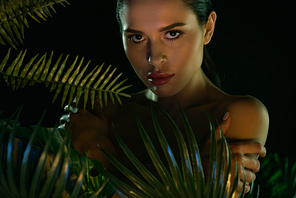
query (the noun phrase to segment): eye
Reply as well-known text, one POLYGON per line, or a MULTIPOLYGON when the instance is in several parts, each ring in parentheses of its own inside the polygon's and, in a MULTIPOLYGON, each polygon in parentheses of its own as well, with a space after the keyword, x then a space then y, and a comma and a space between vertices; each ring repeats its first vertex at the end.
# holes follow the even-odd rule
POLYGON ((127 38, 134 44, 139 44, 145 40, 145 38, 141 35, 132 35, 127 38))
POLYGON ((180 38, 182 34, 182 32, 180 31, 173 30, 166 33, 166 38, 170 40, 174 40, 180 38))

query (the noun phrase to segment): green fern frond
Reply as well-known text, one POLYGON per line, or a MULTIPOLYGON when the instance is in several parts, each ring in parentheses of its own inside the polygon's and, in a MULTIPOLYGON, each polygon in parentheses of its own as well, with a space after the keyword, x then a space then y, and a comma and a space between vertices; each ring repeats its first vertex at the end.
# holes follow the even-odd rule
POLYGON ((85 173, 85 165, 82 166, 77 174, 78 179, 76 181, 70 179, 70 159, 71 147, 70 140, 68 135, 61 139, 61 143, 54 158, 49 152, 50 148, 52 145, 54 134, 57 130, 52 130, 49 135, 44 148, 37 147, 33 144, 36 139, 39 132, 41 121, 43 120, 45 113, 42 115, 40 120, 29 137, 28 141, 19 140, 15 139, 15 135, 19 131, 25 132, 25 130, 19 126, 18 121, 22 108, 21 106, 17 111, 16 120, 12 120, 13 116, 8 120, 1 120, 0 129, 0 190, 1 198, 14 197, 32 198, 37 197, 47 197, 60 198, 69 190, 68 194, 72 197, 78 197, 82 184, 85 173), (73 183, 75 185, 72 189, 68 189, 69 185, 73 183), (17 145, 14 141, 18 141, 17 145))
POLYGON ((16 49, 16 45, 18 45, 18 41, 22 43, 24 36, 24 26, 29 27, 26 16, 29 16, 36 21, 40 23, 38 18, 46 21, 46 18, 52 17, 51 11, 56 12, 53 6, 56 4, 60 4, 65 7, 64 3, 70 4, 65 0, 40 0, 36 1, 26 0, 1 0, 0 3, 0 44, 5 45, 5 41, 10 45, 16 49))
POLYGON ((131 86, 131 85, 120 87, 127 79, 120 82, 117 82, 122 73, 118 75, 111 81, 114 75, 115 69, 110 73, 109 72, 111 65, 102 73, 104 63, 99 68, 98 66, 88 74, 84 75, 89 63, 83 66, 84 57, 78 62, 79 58, 77 55, 74 61, 66 72, 63 72, 67 62, 69 55, 64 58, 61 54, 58 59, 51 68, 53 53, 52 51, 49 59, 45 54, 38 59, 38 54, 35 56, 24 66, 24 58, 26 54, 26 50, 20 52, 7 69, 5 70, 10 54, 10 48, 0 66, 0 75, 2 75, 8 86, 11 85, 13 90, 17 89, 20 87, 22 88, 29 82, 30 87, 36 83, 43 83, 47 86, 51 83, 51 91, 56 90, 53 103, 59 95, 64 87, 64 89, 61 106, 63 106, 67 98, 69 106, 72 104, 75 92, 77 100, 76 105, 78 105, 80 96, 84 89, 84 109, 90 95, 92 108, 94 108, 95 97, 98 96, 101 107, 103 106, 103 100, 107 106, 107 96, 109 92, 109 95, 114 104, 114 95, 121 105, 121 102, 119 96, 130 97, 130 95, 121 92, 131 86), (104 97, 101 96, 103 92, 104 97), (75 65, 79 62, 78 66, 75 65), (83 68, 81 72, 79 71, 83 68))
MULTIPOLYGON (((114 133, 119 145, 142 177, 139 177, 118 161, 115 158, 100 147, 113 165, 140 190, 136 190, 125 182, 117 178, 107 171, 104 171, 105 176, 110 179, 110 183, 118 193, 124 197, 147 197, 160 198, 164 197, 177 198, 199 197, 206 198, 219 198, 223 197, 227 198, 238 197, 260 197, 253 194, 244 195, 245 176, 243 180, 243 188, 239 196, 236 191, 238 182, 234 182, 232 186, 230 181, 238 181, 238 165, 235 162, 235 174, 232 174, 231 155, 226 139, 223 135, 222 131, 220 127, 220 147, 217 143, 214 124, 207 112, 206 112, 209 121, 211 142, 209 168, 209 174, 206 182, 204 174, 199 149, 193 131, 187 118, 180 105, 179 106, 188 140, 188 147, 178 126, 170 116, 156 105, 151 103, 151 113, 155 130, 165 158, 161 159, 153 143, 137 115, 136 118, 140 134, 147 151, 160 179, 159 181, 135 156, 122 140, 116 131, 113 124, 114 133), (181 167, 177 162, 173 152, 158 122, 154 108, 155 107, 163 113, 169 122, 172 130, 176 138, 179 151, 179 160, 181 167), (167 166, 164 165, 163 160, 167 160, 167 166)), ((242 165, 243 175, 245 175, 244 168, 242 165)), ((251 185, 254 185, 252 181, 251 185)))

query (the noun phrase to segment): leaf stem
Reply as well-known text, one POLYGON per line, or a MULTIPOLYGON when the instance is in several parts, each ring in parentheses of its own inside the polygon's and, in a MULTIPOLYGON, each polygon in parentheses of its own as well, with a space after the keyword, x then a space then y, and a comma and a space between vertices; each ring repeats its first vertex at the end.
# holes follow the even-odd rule
MULTIPOLYGON (((6 77, 8 77, 20 79, 31 81, 33 81, 39 83, 54 83, 66 85, 78 87, 85 89, 98 91, 107 92, 120 95, 126 97, 130 98, 131 96, 128 94, 123 93, 110 90, 95 88, 90 87, 86 86, 82 86, 68 83, 67 82, 63 82, 48 80, 35 80, 31 78, 22 77, 18 76, 9 75, 5 73, 1 72, 0 71, 0 75, 2 75, 6 77)), ((129 85, 125 87, 128 88, 132 86, 133 85, 129 85)))

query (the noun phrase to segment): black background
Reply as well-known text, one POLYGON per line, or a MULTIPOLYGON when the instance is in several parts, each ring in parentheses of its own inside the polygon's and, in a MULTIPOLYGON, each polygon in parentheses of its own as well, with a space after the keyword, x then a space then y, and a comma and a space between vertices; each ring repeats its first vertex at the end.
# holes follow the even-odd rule
MULTIPOLYGON (((296 162, 296 139, 295 112, 296 108, 295 101, 295 52, 296 48, 295 29, 295 12, 296 5, 295 1, 256 0, 231 0, 227 1, 215 0, 215 7, 218 17, 215 33, 210 48, 213 59, 221 75, 223 84, 223 90, 231 94, 244 95, 251 95, 262 101, 268 109, 270 117, 270 129, 266 145, 268 152, 277 152, 283 157, 288 157, 291 161, 296 162)), ((46 52, 50 53, 54 49, 54 60, 61 54, 70 54, 68 65, 73 61, 76 55, 84 56, 86 61, 91 60, 90 68, 103 63, 117 67, 118 72, 124 72, 124 76, 130 78, 129 83, 135 85, 128 91, 131 93, 142 89, 143 85, 137 78, 125 56, 122 48, 121 39, 118 30, 115 15, 115 1, 107 0, 72 0, 70 5, 65 8, 59 5, 56 6, 57 14, 55 14, 45 22, 38 23, 29 19, 29 29, 25 29, 25 37, 24 44, 19 46, 18 51, 12 50, 12 59, 22 49, 28 49, 25 62, 38 53, 42 55, 46 52)), ((25 105, 21 119, 22 125, 36 124, 44 109, 48 110, 42 126, 53 126, 63 113, 60 96, 55 103, 51 104, 54 95, 42 84, 38 84, 32 87, 28 86, 21 90, 13 92, 2 80, 0 84, 0 109, 5 111, 5 115, 10 115, 20 103, 25 105)), ((4 57, 9 47, 0 45, 0 61, 4 57)))

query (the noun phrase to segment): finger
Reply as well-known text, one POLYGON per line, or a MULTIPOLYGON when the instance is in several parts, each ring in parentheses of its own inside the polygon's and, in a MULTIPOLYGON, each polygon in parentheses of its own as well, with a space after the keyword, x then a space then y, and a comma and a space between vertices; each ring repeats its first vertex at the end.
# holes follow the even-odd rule
MULTIPOLYGON (((244 163, 242 163, 242 161, 237 159, 237 167, 238 173, 240 180, 244 181, 243 180, 245 176, 245 181, 249 183, 253 183, 251 182, 256 179, 256 175, 248 168, 247 169, 244 163)), ((235 160, 233 157, 232 162, 233 166, 234 168, 235 167, 235 160)), ((234 173, 235 169, 235 168, 233 170, 234 173)))
POLYGON ((266 155, 266 148, 264 146, 257 142, 253 142, 249 141, 248 142, 244 142, 234 143, 229 144, 229 146, 233 152, 234 153, 252 154, 255 154, 260 156, 263 157, 266 155))
POLYGON ((75 104, 72 105, 68 106, 70 105, 66 105, 64 108, 64 111, 67 112, 76 113, 77 112, 79 108, 75 106, 75 104))
POLYGON ((221 130, 224 135, 229 128, 230 124, 230 116, 229 112, 226 112, 224 116, 223 115, 223 120, 216 129, 215 132, 217 138, 220 137, 220 130, 221 128, 221 130), (220 125, 220 128, 219 127, 220 125))
POLYGON ((246 183, 251 183, 256 179, 256 175, 251 171, 247 169, 245 169, 244 173, 241 169, 239 177, 242 182, 244 178, 244 175, 242 174, 245 174, 245 179, 246 183))
POLYGON ((60 118, 60 124, 63 124, 70 121, 70 115, 68 114, 64 114, 66 115, 62 115, 60 118))
MULTIPOLYGON (((242 190, 243 184, 243 182, 242 181, 238 181, 238 183, 236 191, 236 196, 234 197, 238 197, 238 196, 242 190)), ((244 193, 248 193, 250 191, 250 187, 249 183, 245 183, 245 186, 244 193)))
MULTIPOLYGON (((243 163, 244 168, 247 169, 251 170, 254 173, 258 172, 260 169, 260 164, 259 160, 255 159, 255 158, 240 154, 235 154, 235 157, 237 161, 239 166, 243 166, 241 164, 243 163)), ((234 161, 233 163, 235 163, 234 161)))
POLYGON ((58 128, 65 129, 65 127, 66 123, 64 123, 60 125, 59 124, 58 128))
MULTIPOLYGON (((243 183, 244 182, 239 181, 238 185, 237 186, 236 193, 235 191, 235 196, 236 198, 239 197, 240 192, 242 191, 243 183)), ((248 193, 250 190, 250 186, 247 184, 245 184, 245 186, 244 193, 248 193)))
MULTIPOLYGON (((244 193, 248 193, 250 190, 250 185, 247 183, 245 183, 245 186, 244 193)), ((241 182, 242 184, 243 186, 243 182, 241 182)))
POLYGON ((243 156, 243 161, 244 167, 250 170, 254 173, 257 173, 260 169, 260 164, 259 160, 255 159, 251 157, 245 156, 243 156))

